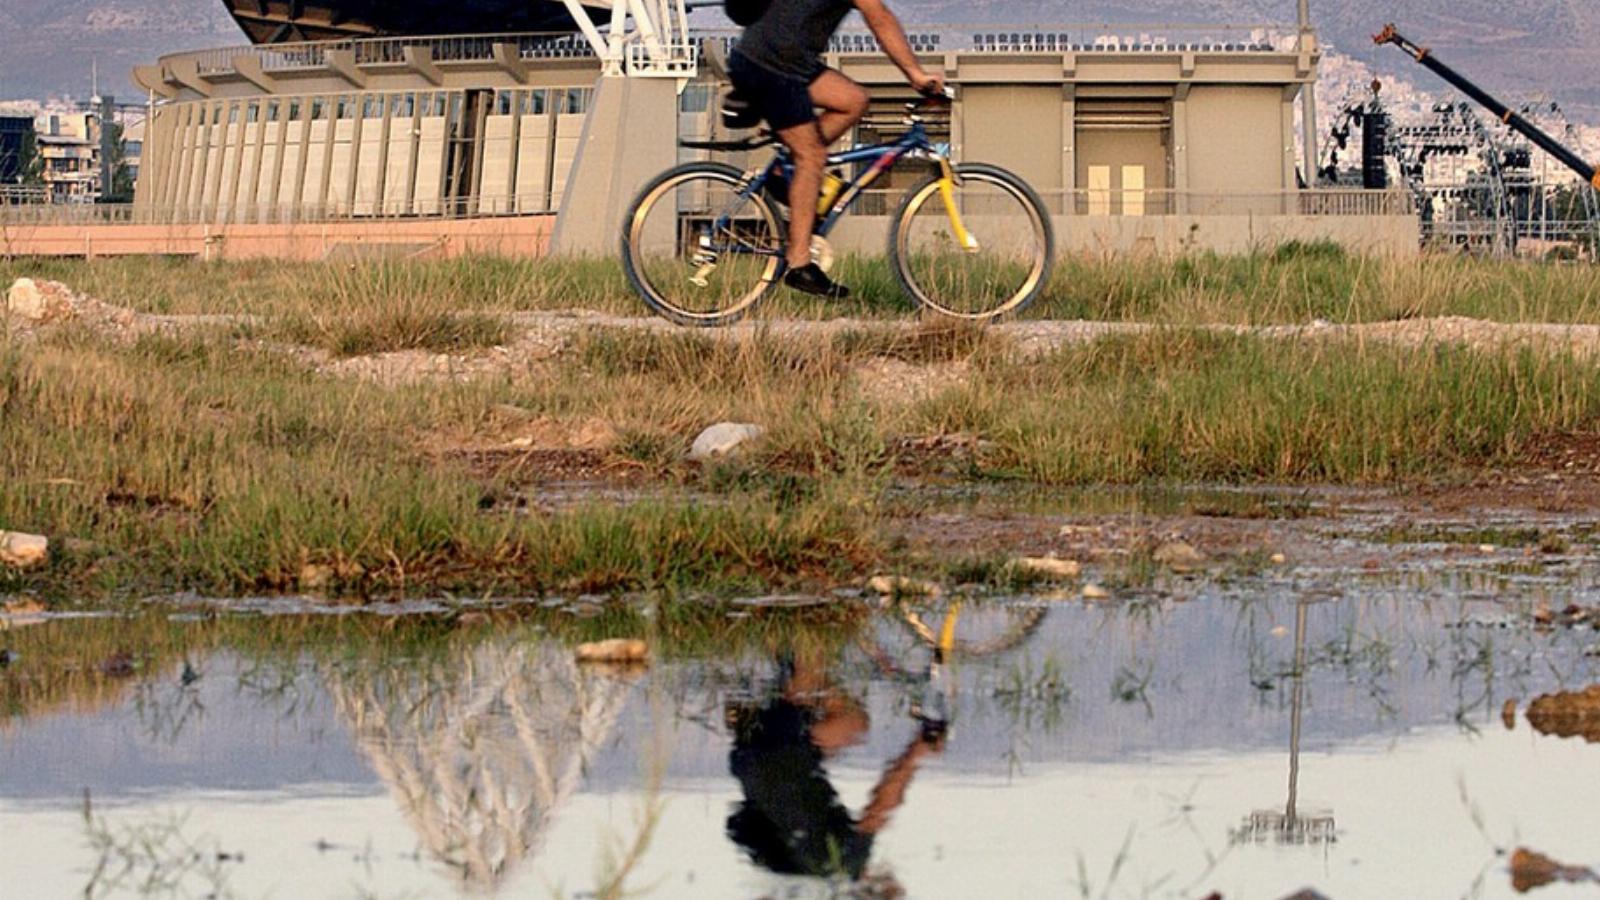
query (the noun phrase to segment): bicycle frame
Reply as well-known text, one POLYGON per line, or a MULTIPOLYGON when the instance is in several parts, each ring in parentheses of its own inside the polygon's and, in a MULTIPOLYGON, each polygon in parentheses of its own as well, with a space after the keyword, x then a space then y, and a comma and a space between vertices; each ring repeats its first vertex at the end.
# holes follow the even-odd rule
MULTIPOLYGON (((946 151, 929 140, 925 124, 913 117, 908 132, 899 140, 889 143, 855 148, 828 156, 826 166, 831 168, 871 163, 861 173, 848 183, 827 213, 818 222, 813 232, 824 239, 859 198, 874 182, 903 159, 921 157, 933 160, 940 170, 940 192, 956 238, 964 249, 976 249, 976 242, 964 225, 953 194, 957 178, 946 151)), ((787 150, 780 147, 774 158, 763 167, 747 174, 738 196, 741 201, 748 200, 763 190, 774 177, 792 178, 793 168, 787 150)), ((730 211, 722 213, 714 223, 718 234, 730 230, 734 214, 730 211)), ((779 255, 779 250, 733 246, 728 250, 759 255, 779 255)))

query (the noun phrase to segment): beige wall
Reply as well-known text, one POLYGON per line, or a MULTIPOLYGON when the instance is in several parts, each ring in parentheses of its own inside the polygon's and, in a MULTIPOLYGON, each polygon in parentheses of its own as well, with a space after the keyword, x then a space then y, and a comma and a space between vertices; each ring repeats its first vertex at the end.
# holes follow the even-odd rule
POLYGON ((1292 189, 1295 185, 1284 178, 1286 152, 1294 145, 1285 146, 1283 116, 1288 102, 1281 87, 1221 86, 1194 86, 1187 97, 1186 124, 1187 189, 1197 191, 1271 191, 1292 189))
POLYGON ((1064 177, 1063 121, 1065 113, 1063 89, 1060 85, 982 85, 965 88, 961 111, 961 157, 966 160, 1000 165, 1020 175, 1042 192, 1067 187, 1064 177))

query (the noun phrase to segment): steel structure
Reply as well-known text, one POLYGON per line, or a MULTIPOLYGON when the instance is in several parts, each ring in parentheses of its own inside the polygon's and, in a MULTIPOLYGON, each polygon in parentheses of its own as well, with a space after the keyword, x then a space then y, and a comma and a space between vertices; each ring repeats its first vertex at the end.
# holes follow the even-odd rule
MULTIPOLYGON (((1576 132, 1557 103, 1531 99, 1511 108, 1474 87, 1468 95, 1493 114, 1493 120, 1482 116, 1473 102, 1439 103, 1420 116, 1399 114, 1387 104, 1376 81, 1369 92, 1347 99, 1333 125, 1319 165, 1319 180, 1324 184, 1381 189, 1395 181, 1415 196, 1425 243, 1457 247, 1470 252, 1510 255, 1521 249, 1549 250, 1563 243, 1596 255, 1600 210, 1593 187, 1594 171, 1550 135, 1574 139, 1576 132), (1575 171, 1581 182, 1562 177, 1562 169, 1575 171)), ((1434 70, 1450 72, 1449 82, 1458 86, 1469 82, 1390 30, 1378 36, 1380 43, 1402 42, 1401 47, 1434 70)))

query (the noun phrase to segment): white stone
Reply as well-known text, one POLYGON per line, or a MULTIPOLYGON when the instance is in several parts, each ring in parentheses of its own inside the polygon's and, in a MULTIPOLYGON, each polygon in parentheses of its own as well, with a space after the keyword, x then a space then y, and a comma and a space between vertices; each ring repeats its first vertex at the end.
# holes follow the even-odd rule
POLYGON ((1162 545, 1152 554, 1155 562, 1180 572, 1194 568, 1206 562, 1206 557, 1192 546, 1179 540, 1162 545))
POLYGON ((49 542, 46 537, 16 532, 0 531, 0 563, 17 568, 26 568, 43 563, 48 557, 49 542))
POLYGON ((707 460, 726 455, 742 445, 760 438, 766 433, 760 425, 733 423, 720 423, 705 430, 694 441, 689 454, 691 460, 707 460))
POLYGON ((1054 557, 1022 557, 1014 562, 1015 567, 1021 571, 1047 578, 1062 580, 1076 579, 1081 573, 1081 565, 1073 560, 1065 560, 1054 557))
POLYGON ((26 320, 41 322, 70 314, 71 306, 60 297, 60 287, 50 282, 41 284, 29 278, 18 278, 7 292, 5 310, 9 314, 26 320))
POLYGON ((942 592, 939 586, 930 582, 916 580, 898 576, 879 575, 870 579, 867 584, 868 589, 882 596, 897 596, 936 597, 942 592))
POLYGON ((1082 590, 1082 597, 1086 600, 1095 601, 1110 599, 1110 593, 1104 588, 1096 584, 1088 584, 1082 590))

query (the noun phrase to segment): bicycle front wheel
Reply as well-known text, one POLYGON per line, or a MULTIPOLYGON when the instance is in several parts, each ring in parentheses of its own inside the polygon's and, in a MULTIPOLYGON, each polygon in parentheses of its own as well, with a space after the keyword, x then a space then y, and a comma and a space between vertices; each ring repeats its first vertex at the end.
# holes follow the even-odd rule
POLYGON ((680 325, 710 327, 731 324, 743 316, 775 285, 783 258, 780 220, 764 197, 740 193, 741 171, 719 163, 692 163, 673 168, 648 185, 635 201, 625 221, 621 247, 625 272, 632 286, 655 312, 680 325))
POLYGON ((1035 192, 1017 176, 997 167, 978 164, 956 165, 957 182, 947 195, 937 174, 911 189, 902 202, 890 235, 891 264, 902 287, 920 306, 941 315, 976 322, 988 322, 1020 311, 1034 301, 1047 283, 1053 262, 1054 238, 1048 213, 1035 192))

